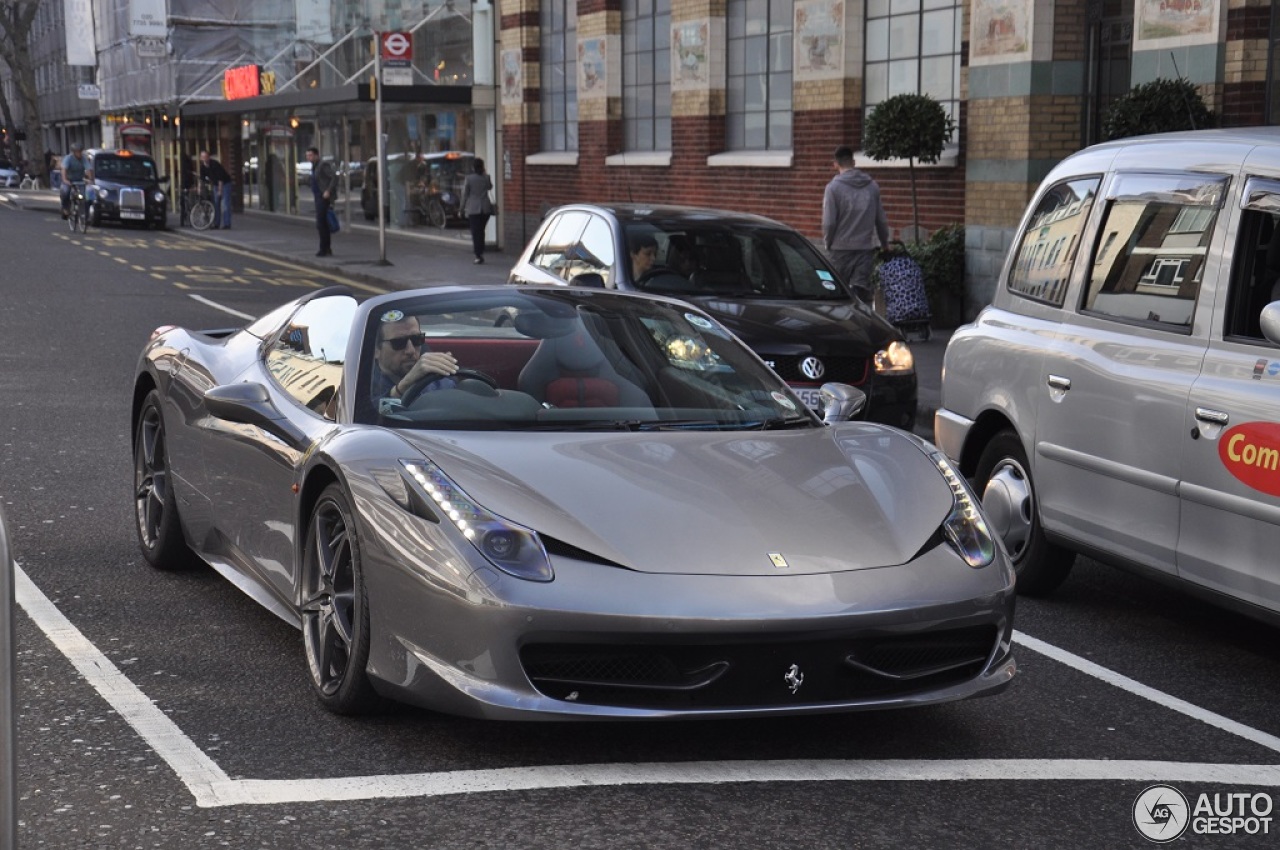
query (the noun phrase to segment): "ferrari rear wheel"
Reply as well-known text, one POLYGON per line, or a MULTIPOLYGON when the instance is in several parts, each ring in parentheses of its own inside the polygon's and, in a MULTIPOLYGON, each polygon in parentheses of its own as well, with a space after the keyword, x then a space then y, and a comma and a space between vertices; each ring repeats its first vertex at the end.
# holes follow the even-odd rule
POLYGON ((152 390, 145 400, 137 422, 134 450, 135 480, 135 510, 137 534, 142 554, 149 564, 157 569, 174 569, 186 566, 193 562, 194 557, 184 538, 170 477, 165 429, 161 411, 159 392, 152 390))
POLYGON ((381 700, 373 689, 366 673, 370 643, 368 609, 361 564, 360 544, 349 501, 339 485, 333 483, 323 491, 313 511, 307 532, 303 563, 301 612, 304 647, 312 684, 322 704, 334 713, 350 715, 369 713, 379 707, 381 700))

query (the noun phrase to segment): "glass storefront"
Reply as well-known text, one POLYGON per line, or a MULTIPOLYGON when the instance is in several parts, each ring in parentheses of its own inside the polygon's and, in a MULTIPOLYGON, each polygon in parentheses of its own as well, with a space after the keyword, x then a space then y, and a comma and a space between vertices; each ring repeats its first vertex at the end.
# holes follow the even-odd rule
MULTIPOLYGON (((241 117, 242 197, 245 209, 312 217, 314 205, 310 182, 311 166, 304 155, 308 147, 317 146, 323 159, 333 163, 341 179, 336 209, 349 215, 351 221, 376 221, 378 182, 377 151, 371 103, 334 108, 256 113, 241 117)), ((438 228, 465 224, 457 207, 457 196, 475 155, 475 131, 471 108, 420 104, 383 105, 388 180, 385 192, 384 207, 388 227, 403 229, 438 228)))

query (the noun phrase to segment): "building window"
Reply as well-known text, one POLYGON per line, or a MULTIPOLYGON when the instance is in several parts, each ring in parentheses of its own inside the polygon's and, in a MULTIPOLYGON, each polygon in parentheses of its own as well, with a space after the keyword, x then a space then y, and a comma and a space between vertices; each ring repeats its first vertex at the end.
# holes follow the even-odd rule
POLYGON ((954 121, 959 121, 961 47, 963 20, 962 4, 953 0, 867 0, 864 97, 868 115, 881 101, 900 94, 923 94, 939 102, 954 121))
POLYGON ((726 143, 728 150, 786 150, 792 146, 792 62, 793 0, 729 0, 726 19, 727 41, 726 143))
POLYGON ((671 150, 670 29, 670 0, 623 0, 623 113, 625 133, 625 149, 631 151, 671 150))
POLYGON ((541 148, 545 151, 576 151, 578 147, 577 62, 576 0, 545 0, 541 5, 541 148))

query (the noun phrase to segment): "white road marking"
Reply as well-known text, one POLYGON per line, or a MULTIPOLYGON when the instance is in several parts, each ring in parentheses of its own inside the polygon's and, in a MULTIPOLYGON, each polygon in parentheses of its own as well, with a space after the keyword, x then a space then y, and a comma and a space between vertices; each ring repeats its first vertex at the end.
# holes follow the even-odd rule
POLYGON ((1014 637, 1016 642, 1043 655, 1113 686, 1153 702, 1162 707, 1185 715, 1190 718, 1240 737, 1273 751, 1280 752, 1280 738, 1245 725, 1148 686, 1072 653, 1015 630, 1014 637))
POLYGON ((229 781, 228 775, 202 751, 94 645, 67 619, 30 579, 22 568, 14 563, 15 599, 55 646, 66 656, 85 679, 170 766, 189 789, 208 787, 229 781))
POLYGON ((247 321, 251 321, 259 317, 243 313, 196 294, 189 294, 189 297, 207 305, 247 321))
MULTIPOLYGON (((821 760, 741 761, 547 766, 295 780, 233 780, 78 630, 15 564, 15 599, 25 612, 115 711, 124 718, 172 769, 200 807, 211 807, 418 797, 580 787, 823 781, 1090 781, 1177 782, 1268 787, 1280 787, 1280 764, 1246 765, 1103 759, 821 760)), ((1016 632, 1018 643, 1124 690, 1268 748, 1280 750, 1280 740, 1163 693, 1037 639, 1016 632)))

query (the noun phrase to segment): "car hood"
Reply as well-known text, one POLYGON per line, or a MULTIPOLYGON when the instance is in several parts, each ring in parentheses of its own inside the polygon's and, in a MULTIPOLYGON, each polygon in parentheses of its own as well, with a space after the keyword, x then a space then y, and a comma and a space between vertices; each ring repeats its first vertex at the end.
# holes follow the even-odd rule
POLYGON ((555 540, 630 569, 655 573, 758 575, 824 573, 904 564, 928 544, 954 505, 949 488, 916 439, 889 428, 863 423, 845 423, 838 426, 779 432, 542 433, 462 432, 401 432, 474 499, 490 511, 539 532, 555 552, 555 540))
POLYGON ((869 357, 899 337, 893 328, 881 317, 857 303, 779 300, 734 299, 682 296, 713 316, 757 352, 772 354, 834 354, 869 357))

